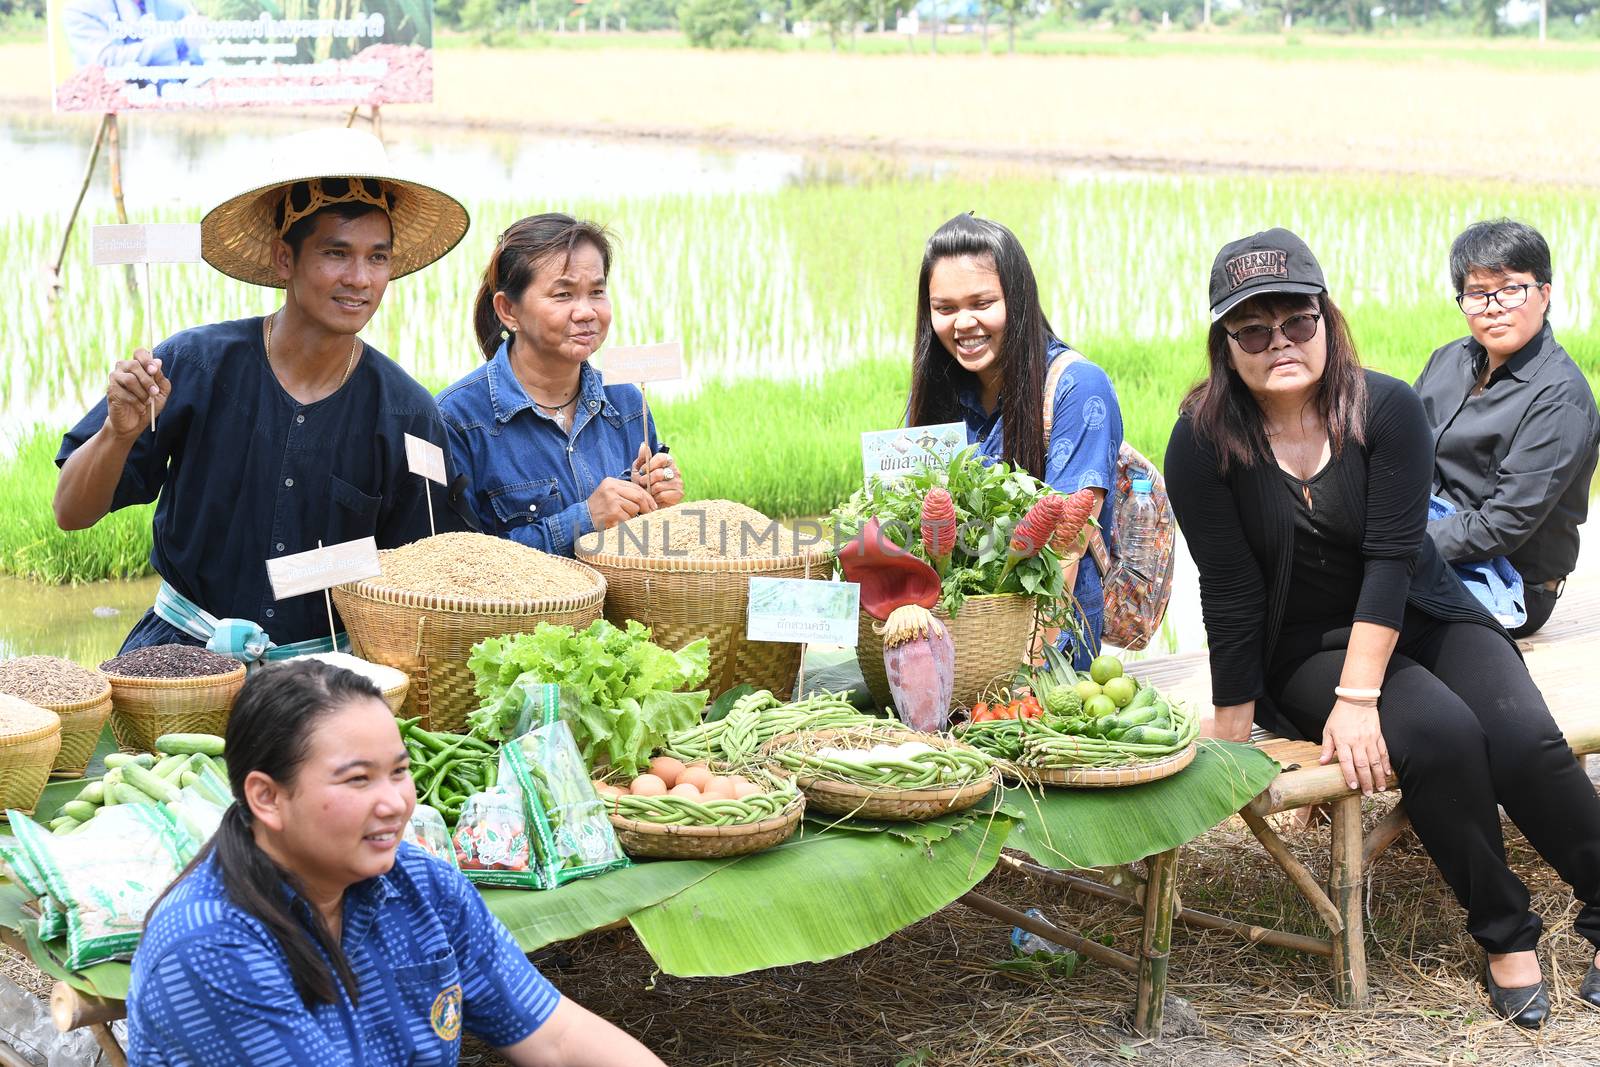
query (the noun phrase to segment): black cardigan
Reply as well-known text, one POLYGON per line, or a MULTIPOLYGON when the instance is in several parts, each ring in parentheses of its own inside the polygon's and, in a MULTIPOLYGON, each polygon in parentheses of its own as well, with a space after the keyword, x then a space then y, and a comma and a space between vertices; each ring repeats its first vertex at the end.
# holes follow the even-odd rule
MULTIPOLYGON (((1258 701, 1256 720, 1281 733, 1286 725, 1271 704, 1264 681, 1291 594, 1294 524, 1291 500, 1272 461, 1232 465, 1223 476, 1214 446, 1198 435, 1189 415, 1181 415, 1173 429, 1165 457, 1167 490, 1176 518, 1199 570, 1203 616, 1209 640, 1214 703, 1222 707, 1258 701)), ((1349 444, 1334 467, 1344 503, 1363 530, 1364 575, 1353 621, 1369 621, 1399 630, 1408 604, 1438 619, 1479 622, 1500 629, 1440 557, 1425 532, 1432 473, 1432 442, 1422 405, 1408 384, 1368 369, 1364 445, 1349 444)))

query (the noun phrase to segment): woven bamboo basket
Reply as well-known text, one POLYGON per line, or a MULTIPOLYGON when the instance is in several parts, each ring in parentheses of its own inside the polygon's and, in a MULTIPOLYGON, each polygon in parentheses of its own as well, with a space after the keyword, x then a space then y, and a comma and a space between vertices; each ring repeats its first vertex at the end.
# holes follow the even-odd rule
POLYGON ((103 671, 112 688, 111 726, 115 740, 121 750, 135 752, 154 752, 156 739, 167 733, 203 733, 221 736, 225 733, 233 702, 244 683, 246 672, 242 664, 227 673, 183 678, 149 678, 118 675, 103 671))
POLYGON ((377 578, 335 587, 331 595, 349 634, 353 655, 405 671, 410 681, 399 715, 421 718, 426 729, 465 732, 467 714, 481 703, 467 661, 472 646, 487 638, 533 630, 541 621, 583 629, 599 617, 606 594, 606 579, 584 564, 555 556, 557 563, 578 570, 593 585, 578 594, 537 599, 493 599, 437 596, 385 587, 377 578))
POLYGON ((61 747, 61 718, 56 714, 9 695, 0 695, 0 814, 11 808, 31 815, 45 786, 61 747))
MULTIPOLYGON (((889 821, 923 821, 966 810, 974 806, 1000 784, 1000 771, 996 766, 983 778, 939 788, 897 789, 843 782, 806 775, 804 770, 794 771, 795 782, 805 796, 809 809, 834 815, 881 819, 889 821)), ((938 748, 970 747, 948 738, 906 730, 894 731, 877 730, 875 740, 916 740, 938 748)), ((788 734, 774 738, 763 747, 763 752, 770 752, 804 735, 788 734)), ((849 731, 810 731, 807 736, 826 738, 849 731)))
POLYGON ((1069 788, 1110 788, 1130 786, 1158 780, 1177 774, 1191 764, 1197 755, 1197 743, 1191 742, 1188 746, 1172 755, 1153 760, 1110 767, 1040 767, 1020 762, 1011 765, 1024 780, 1042 785, 1069 788))
POLYGON ((405 701, 410 689, 409 675, 405 680, 393 687, 382 691, 383 698, 391 711, 397 717, 402 717, 402 711, 404 707, 405 701))
MULTIPOLYGON (((1017 593, 967 597, 956 618, 952 619, 941 608, 934 611, 936 617, 950 627, 956 650, 955 678, 952 699, 953 706, 970 706, 996 681, 1009 680, 1027 659, 1035 629, 1036 607, 1034 599, 1017 593)), ((890 707, 893 703, 884 668, 882 638, 872 627, 878 622, 863 610, 859 622, 857 655, 861 672, 876 705, 890 707)))
POLYGON ((706 686, 718 694, 741 683, 768 690, 784 701, 792 697, 804 649, 802 643, 750 642, 746 637, 750 577, 828 579, 831 575, 831 546, 821 544, 804 553, 775 557, 707 558, 661 558, 594 551, 579 543, 577 556, 606 576, 605 616, 619 627, 631 618, 651 628, 655 643, 674 649, 703 636, 710 638, 710 670, 706 686))
POLYGON ((78 778, 83 776, 105 724, 112 711, 112 691, 110 683, 106 682, 102 691, 94 696, 77 702, 43 703, 36 705, 59 715, 61 722, 61 745, 50 774, 54 778, 78 778))
POLYGON ((664 825, 625 818, 613 813, 610 819, 622 847, 629 855, 648 858, 709 859, 744 855, 775 846, 792 836, 800 824, 806 803, 804 794, 798 794, 780 813, 758 822, 723 826, 664 825))

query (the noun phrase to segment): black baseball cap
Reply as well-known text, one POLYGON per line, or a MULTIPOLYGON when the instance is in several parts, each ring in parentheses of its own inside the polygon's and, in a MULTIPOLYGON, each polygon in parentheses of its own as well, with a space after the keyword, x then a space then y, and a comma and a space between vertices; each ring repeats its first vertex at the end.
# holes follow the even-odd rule
POLYGON ((1210 275, 1211 318, 1216 321, 1244 300, 1266 293, 1317 295, 1327 291, 1323 271, 1308 246, 1292 232, 1282 228, 1273 228, 1229 243, 1216 255, 1210 275))

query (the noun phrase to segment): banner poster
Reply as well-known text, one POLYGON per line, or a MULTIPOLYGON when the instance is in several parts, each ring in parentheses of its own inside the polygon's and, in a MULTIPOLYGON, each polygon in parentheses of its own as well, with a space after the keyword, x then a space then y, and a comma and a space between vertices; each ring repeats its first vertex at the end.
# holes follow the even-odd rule
POLYGON ((211 110, 254 107, 295 108, 317 105, 348 107, 432 101, 433 0, 50 0, 48 18, 51 39, 54 107, 57 112, 123 112, 145 110, 211 110))

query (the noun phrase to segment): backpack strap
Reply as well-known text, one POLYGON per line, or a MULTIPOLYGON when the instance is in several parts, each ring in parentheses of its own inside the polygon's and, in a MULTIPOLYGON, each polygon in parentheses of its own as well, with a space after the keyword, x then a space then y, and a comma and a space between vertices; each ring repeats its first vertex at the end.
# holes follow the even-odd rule
MULTIPOLYGON (((1054 412, 1055 394, 1061 378, 1070 363, 1085 358, 1069 346, 1064 353, 1053 361, 1048 369, 1045 382, 1042 411, 1042 418, 1046 463, 1048 459, 1054 412)), ((1110 573, 1112 564, 1110 551, 1105 544, 1100 528, 1091 525, 1087 527, 1088 531, 1087 541, 1090 555, 1103 578, 1110 573)), ((1114 490, 1114 486, 1106 490, 1108 497, 1114 490)))

